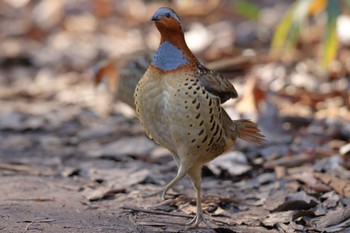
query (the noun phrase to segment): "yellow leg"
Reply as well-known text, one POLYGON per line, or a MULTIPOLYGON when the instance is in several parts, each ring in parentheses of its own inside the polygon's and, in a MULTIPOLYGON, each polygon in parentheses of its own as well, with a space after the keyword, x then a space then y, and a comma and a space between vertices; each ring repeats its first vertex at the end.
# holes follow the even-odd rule
POLYGON ((188 170, 187 166, 180 165, 178 171, 178 172, 175 178, 171 181, 160 191, 160 195, 163 200, 165 200, 165 195, 168 190, 180 180, 186 175, 188 170))
POLYGON ((148 197, 152 196, 157 195, 159 194, 162 199, 165 200, 165 196, 167 191, 180 180, 186 175, 188 170, 188 166, 184 166, 182 163, 179 167, 178 172, 175 178, 171 181, 161 190, 154 193, 148 194, 149 195, 144 195, 144 197, 148 197))
POLYGON ((191 221, 186 224, 189 228, 193 228, 198 226, 202 221, 210 228, 212 228, 211 224, 210 223, 205 217, 202 209, 201 202, 201 181, 202 183, 201 176, 201 172, 202 166, 195 166, 197 167, 192 167, 188 172, 188 174, 191 180, 193 185, 196 192, 196 202, 197 206, 196 215, 191 221))

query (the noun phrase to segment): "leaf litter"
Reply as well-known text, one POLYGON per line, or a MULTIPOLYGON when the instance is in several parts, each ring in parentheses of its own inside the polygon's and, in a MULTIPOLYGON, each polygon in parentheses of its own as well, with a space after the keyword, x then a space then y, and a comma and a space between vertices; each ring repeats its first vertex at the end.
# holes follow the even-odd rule
MULTIPOLYGON (((1 218, 0 229, 9 232, 39 230, 50 232, 180 232, 195 210, 192 185, 188 179, 184 179, 169 192, 170 199, 162 201, 157 197, 143 197, 151 191, 158 190, 176 175, 176 166, 168 152, 147 138, 130 108, 114 102, 105 89, 95 89, 89 70, 103 58, 116 57, 121 60, 125 54, 156 47, 158 42, 155 30, 145 17, 158 7, 156 3, 133 2, 121 1, 119 9, 110 1, 95 0, 65 3, 46 1, 30 4, 26 1, 14 0, 0 3, 4 20, 0 24, 0 29, 4 37, 0 59, 0 196, 1 218), (35 11, 35 17, 20 17, 20 13, 35 11), (137 4, 137 12, 131 12, 127 4, 137 4)), ((202 228, 189 231, 194 232, 343 232, 350 230, 350 110, 349 92, 350 88, 348 61, 344 59, 350 48, 343 46, 336 63, 339 70, 326 78, 321 77, 316 59, 310 58, 297 59, 292 62, 270 60, 262 55, 264 43, 252 34, 261 26, 266 32, 274 30, 271 26, 254 23, 245 24, 222 6, 209 6, 193 13, 188 6, 182 6, 184 18, 196 16, 196 21, 204 23, 187 27, 193 34, 213 35, 198 46, 198 56, 208 62, 217 60, 216 67, 233 82, 241 97, 224 105, 231 116, 250 118, 258 122, 269 141, 260 148, 238 141, 234 149, 203 168, 203 208, 217 228, 213 229, 202 228), (231 67, 221 60, 243 55, 245 48, 239 46, 246 43, 260 45, 251 49, 257 55, 247 63, 245 56, 241 66, 231 67), (231 23, 240 28, 251 27, 245 32, 232 30, 231 23), (222 27, 228 29, 227 33, 216 33, 222 27), (213 12, 213 17, 207 18, 206 11, 213 12), (238 47, 231 47, 236 38, 238 47), (221 46, 220 41, 228 42, 221 46)), ((279 9, 277 5, 268 6, 261 3, 263 12, 279 9)))

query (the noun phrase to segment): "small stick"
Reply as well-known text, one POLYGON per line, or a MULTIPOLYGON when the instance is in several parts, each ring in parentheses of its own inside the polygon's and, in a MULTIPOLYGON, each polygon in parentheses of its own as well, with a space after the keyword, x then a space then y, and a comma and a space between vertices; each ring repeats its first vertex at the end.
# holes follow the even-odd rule
POLYGON ((41 220, 36 220, 30 221, 28 225, 26 227, 23 233, 27 232, 31 226, 35 223, 46 223, 53 222, 56 220, 50 219, 43 219, 41 220))
POLYGON ((160 215, 165 215, 178 217, 187 218, 191 218, 194 216, 183 214, 171 213, 159 211, 149 210, 142 209, 138 208, 128 207, 121 207, 122 209, 129 210, 137 212, 141 212, 146 213, 160 215))
POLYGON ((24 199, 20 198, 17 198, 19 199, 7 199, 5 200, 12 201, 30 201, 39 202, 43 202, 54 201, 54 199, 50 198, 31 198, 27 199, 23 198, 24 199))
POLYGON ((24 233, 28 231, 30 227, 35 221, 31 221, 26 227, 24 231, 24 233))

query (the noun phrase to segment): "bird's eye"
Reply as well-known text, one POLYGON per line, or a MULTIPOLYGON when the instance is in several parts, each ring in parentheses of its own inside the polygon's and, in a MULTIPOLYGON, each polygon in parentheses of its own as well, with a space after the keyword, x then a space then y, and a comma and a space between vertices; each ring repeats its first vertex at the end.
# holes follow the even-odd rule
POLYGON ((170 13, 166 13, 165 16, 168 18, 170 18, 171 14, 170 16, 170 13))

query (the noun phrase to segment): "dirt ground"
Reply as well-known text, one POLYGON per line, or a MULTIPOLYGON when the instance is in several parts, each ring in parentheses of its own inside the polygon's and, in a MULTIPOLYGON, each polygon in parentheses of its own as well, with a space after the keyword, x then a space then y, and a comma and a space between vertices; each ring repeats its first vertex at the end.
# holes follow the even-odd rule
POLYGON ((202 225, 198 228, 185 230, 184 224, 192 219, 195 209, 194 191, 188 177, 171 189, 165 202, 157 196, 145 197, 158 190, 176 175, 177 168, 169 152, 148 139, 130 107, 113 99, 104 85, 94 86, 93 71, 99 61, 113 57, 122 60, 127 54, 146 49, 156 49, 159 40, 158 33, 148 18, 161 5, 157 2, 132 1, 133 8, 125 1, 84 0, 80 1, 33 1, 7 0, 0 3, 0 12, 3 19, 0 24, 0 232, 12 233, 23 232, 85 232, 223 232, 350 232, 350 64, 342 59, 350 54, 348 47, 342 47, 336 67, 329 77, 321 76, 316 58, 296 58, 292 62, 270 60, 266 59, 267 41, 260 38, 269 38, 280 14, 288 8, 288 3, 278 4, 274 1, 261 1, 262 16, 256 21, 250 21, 229 11, 225 4, 214 5, 216 1, 196 8, 176 3, 187 31, 198 37, 188 37, 190 41, 201 41, 192 45, 197 56, 207 63, 255 52, 254 62, 235 69, 226 66, 220 70, 235 86, 240 96, 238 100, 226 102, 224 107, 233 119, 249 118, 258 123, 268 140, 266 144, 258 146, 241 141, 229 152, 207 165, 203 170, 203 208, 216 228, 210 229, 202 225), (277 19, 273 25, 264 22, 272 9, 277 19), (202 22, 194 26, 190 22, 202 22))

